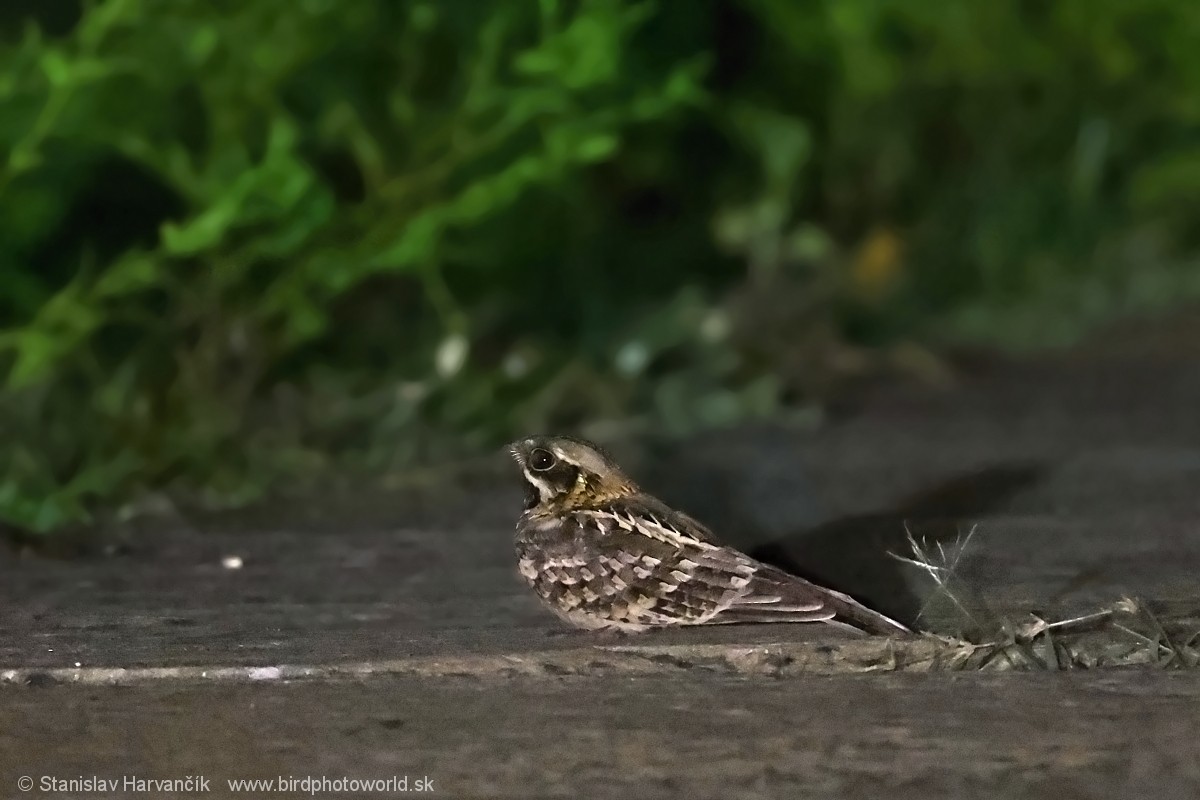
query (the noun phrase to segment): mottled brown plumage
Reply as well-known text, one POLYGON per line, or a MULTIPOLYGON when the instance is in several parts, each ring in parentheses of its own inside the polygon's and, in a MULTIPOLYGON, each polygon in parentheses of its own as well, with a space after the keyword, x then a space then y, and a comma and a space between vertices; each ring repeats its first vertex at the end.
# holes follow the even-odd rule
POLYGON ((867 608, 846 595, 826 589, 720 544, 703 525, 640 490, 598 446, 576 438, 540 436, 517 441, 510 447, 525 480, 525 508, 517 525, 516 542, 519 572, 549 608, 566 621, 581 628, 638 631, 665 626, 751 622, 823 622, 846 625, 868 633, 895 634, 908 632, 903 625, 867 608))

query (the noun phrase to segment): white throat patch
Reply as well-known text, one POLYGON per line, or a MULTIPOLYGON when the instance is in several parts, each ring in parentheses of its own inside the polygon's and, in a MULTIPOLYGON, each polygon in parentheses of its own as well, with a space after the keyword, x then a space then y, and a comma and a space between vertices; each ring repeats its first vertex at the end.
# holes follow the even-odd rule
POLYGON ((530 471, 527 467, 523 467, 522 470, 528 482, 537 488, 542 503, 547 503, 555 496, 550 486, 546 481, 530 471))

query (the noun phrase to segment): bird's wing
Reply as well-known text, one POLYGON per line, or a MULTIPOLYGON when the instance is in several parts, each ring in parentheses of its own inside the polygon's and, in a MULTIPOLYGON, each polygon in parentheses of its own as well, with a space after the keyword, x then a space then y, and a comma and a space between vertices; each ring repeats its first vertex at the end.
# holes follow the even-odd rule
POLYGON ((892 634, 909 631, 905 626, 865 607, 845 594, 821 587, 721 544, 699 523, 645 494, 626 498, 589 513, 602 532, 601 566, 628 589, 622 589, 623 598, 649 624, 703 624, 707 623, 843 621, 867 632, 892 634))
POLYGON ((711 534, 698 523, 649 497, 633 496, 575 515, 577 525, 593 526, 597 535, 586 537, 593 543, 595 558, 589 560, 588 573, 595 576, 595 585, 589 593, 597 595, 596 603, 611 603, 612 612, 637 624, 658 625, 748 621, 801 621, 826 620, 833 616, 820 599, 787 587, 759 574, 764 566, 737 551, 717 544, 711 534))
POLYGON ((656 516, 645 516, 622 509, 609 509, 602 511, 576 512, 574 524, 594 531, 587 537, 590 553, 585 559, 588 585, 581 593, 580 610, 603 614, 629 624, 655 626, 704 622, 732 602, 750 581, 754 569, 724 558, 714 561, 709 554, 721 552, 720 548, 693 537, 656 516))
POLYGON ((616 519, 639 525, 645 525, 645 532, 653 536, 663 536, 683 547, 692 545, 707 546, 720 546, 719 542, 710 530, 697 520, 672 508, 651 495, 635 494, 616 498, 602 505, 597 511, 611 516, 616 519))
POLYGON ((814 584, 804 579, 760 562, 754 562, 756 569, 747 593, 710 621, 715 622, 825 621, 846 623, 863 632, 886 635, 892 635, 911 632, 906 626, 863 605, 846 594, 814 584))

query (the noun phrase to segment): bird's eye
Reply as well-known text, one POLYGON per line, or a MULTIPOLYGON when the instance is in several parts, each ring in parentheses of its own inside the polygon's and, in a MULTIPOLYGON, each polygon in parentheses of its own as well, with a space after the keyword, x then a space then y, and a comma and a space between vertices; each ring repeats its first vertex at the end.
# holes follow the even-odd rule
POLYGON ((556 462, 555 456, 547 450, 538 448, 532 451, 530 455, 529 464, 534 471, 546 471, 552 468, 556 462))

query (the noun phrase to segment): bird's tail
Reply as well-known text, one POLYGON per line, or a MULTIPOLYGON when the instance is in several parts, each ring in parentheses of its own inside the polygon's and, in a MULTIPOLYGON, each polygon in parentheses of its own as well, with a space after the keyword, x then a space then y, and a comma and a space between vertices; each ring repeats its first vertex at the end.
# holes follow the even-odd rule
POLYGON ((828 622, 846 624, 858 630, 871 634, 886 635, 909 634, 913 631, 901 623, 867 607, 845 594, 825 589, 829 597, 828 603, 834 612, 834 616, 828 622))
POLYGON ((764 565, 756 572, 754 579, 754 591, 747 599, 747 606, 737 610, 770 619, 773 612, 775 621, 824 621, 831 624, 846 625, 868 634, 889 635, 906 634, 912 632, 907 626, 865 606, 846 594, 814 584, 804 579, 770 566, 764 565), (772 596, 777 598, 776 602, 763 602, 772 596))

